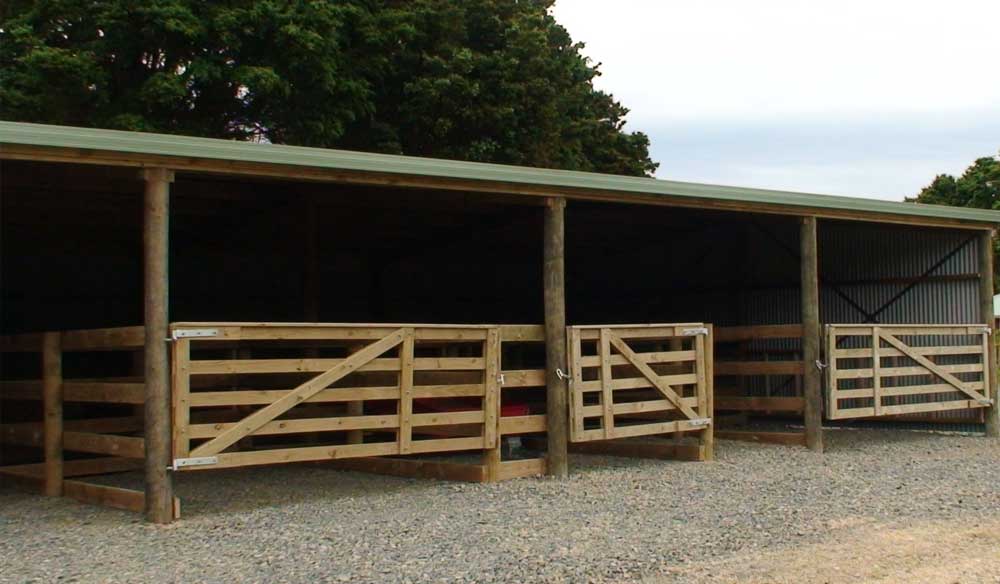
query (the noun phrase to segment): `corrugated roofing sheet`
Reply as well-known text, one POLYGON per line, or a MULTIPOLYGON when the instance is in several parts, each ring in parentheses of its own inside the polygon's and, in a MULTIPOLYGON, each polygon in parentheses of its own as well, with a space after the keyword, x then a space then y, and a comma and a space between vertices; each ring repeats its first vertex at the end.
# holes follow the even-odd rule
POLYGON ((993 223, 1000 223, 1000 211, 960 208, 847 197, 684 182, 635 177, 380 154, 145 133, 10 122, 0 122, 0 153, 5 144, 102 151, 306 167, 371 173, 496 182, 557 188, 598 190, 623 195, 645 195, 793 206, 807 208, 993 223))

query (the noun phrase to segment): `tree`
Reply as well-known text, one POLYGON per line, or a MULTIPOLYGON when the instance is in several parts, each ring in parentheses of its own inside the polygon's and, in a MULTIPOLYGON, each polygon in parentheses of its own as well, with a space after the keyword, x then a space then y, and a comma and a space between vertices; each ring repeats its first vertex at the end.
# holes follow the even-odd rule
MULTIPOLYGON (((917 197, 905 199, 909 202, 1000 210, 1000 156, 978 158, 959 178, 946 174, 938 175, 929 186, 923 188, 917 197)), ((994 288, 1000 290, 1000 240, 994 240, 994 288)))
POLYGON ((623 129, 628 109, 592 85, 599 71, 549 12, 554 0, 281 0, 151 0, 141 3, 128 0, 8 0, 0 11, 0 117, 11 120, 170 133, 471 160, 636 175, 647 175, 657 168, 649 156, 647 135, 623 129))

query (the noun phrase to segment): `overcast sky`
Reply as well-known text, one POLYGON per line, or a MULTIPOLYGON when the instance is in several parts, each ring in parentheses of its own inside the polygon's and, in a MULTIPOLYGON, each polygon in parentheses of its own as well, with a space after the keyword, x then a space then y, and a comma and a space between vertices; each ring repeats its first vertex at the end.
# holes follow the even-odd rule
POLYGON ((959 174, 978 157, 996 155, 1000 149, 1000 0, 752 0, 557 0, 555 15, 577 41, 586 43, 585 54, 602 64, 598 87, 614 94, 630 110, 628 129, 645 131, 651 138, 653 159, 661 163, 658 178, 893 199, 914 195, 940 172, 959 174))

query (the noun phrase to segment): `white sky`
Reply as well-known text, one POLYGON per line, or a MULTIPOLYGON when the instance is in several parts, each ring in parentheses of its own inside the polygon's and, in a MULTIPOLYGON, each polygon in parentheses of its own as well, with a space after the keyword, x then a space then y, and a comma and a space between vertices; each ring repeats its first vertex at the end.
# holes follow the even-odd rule
POLYGON ((586 43, 585 54, 602 64, 597 86, 614 94, 630 110, 628 129, 645 131, 651 138, 653 159, 661 163, 658 178, 894 199, 914 195, 938 173, 960 174, 976 157, 997 155, 1000 150, 1000 0, 558 0, 553 13, 577 41, 586 43))

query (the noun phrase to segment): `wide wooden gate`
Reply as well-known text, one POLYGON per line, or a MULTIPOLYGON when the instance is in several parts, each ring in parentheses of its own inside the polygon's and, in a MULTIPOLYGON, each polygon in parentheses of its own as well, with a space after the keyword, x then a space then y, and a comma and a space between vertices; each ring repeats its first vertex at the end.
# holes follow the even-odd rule
POLYGON ((568 326, 570 366, 570 386, 571 442, 583 442, 676 432, 709 431, 711 422, 711 326, 700 323, 682 324, 606 326, 568 326))
POLYGON ((491 326, 363 325, 313 325, 218 323, 181 323, 173 325, 174 467, 178 470, 208 469, 289 462, 497 448, 498 440, 500 327, 491 326))
POLYGON ((825 337, 827 408, 826 416, 830 419, 858 418, 988 407, 991 403, 989 361, 990 341, 989 328, 983 325, 827 325, 825 337))

